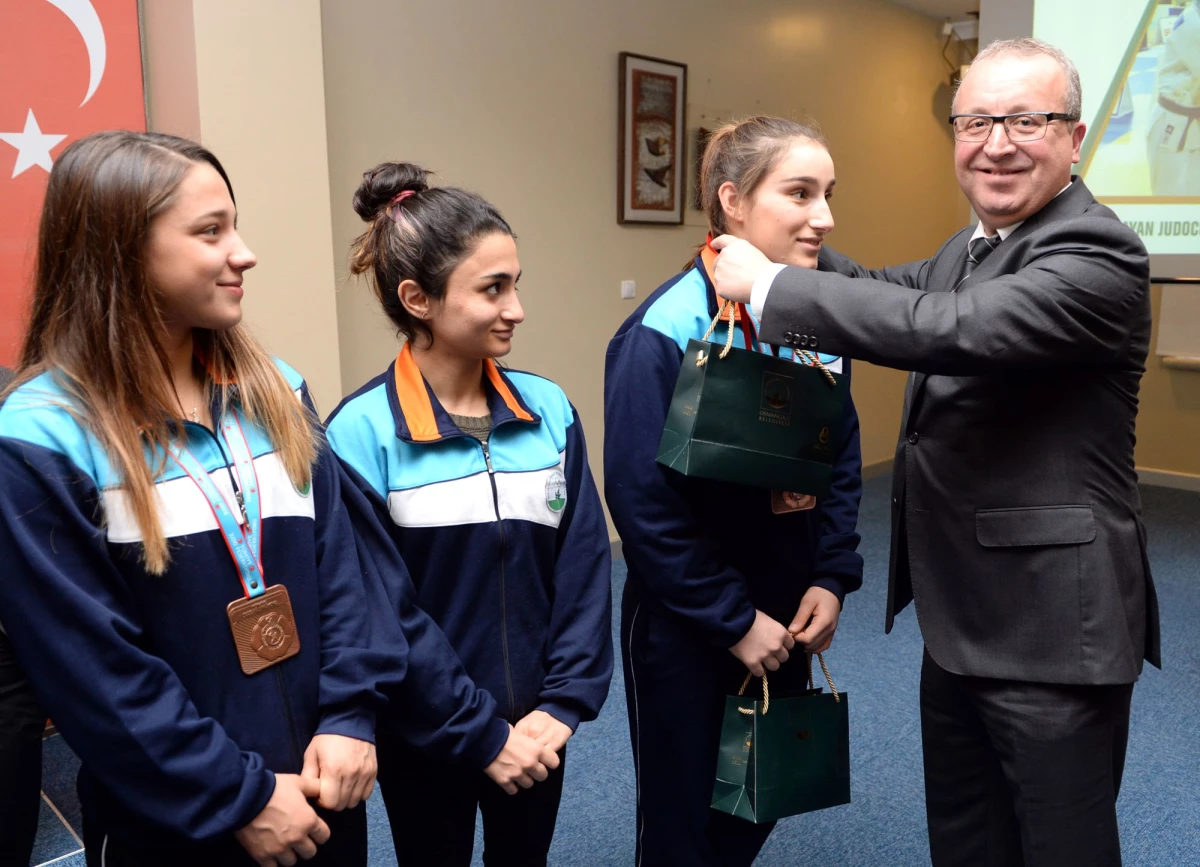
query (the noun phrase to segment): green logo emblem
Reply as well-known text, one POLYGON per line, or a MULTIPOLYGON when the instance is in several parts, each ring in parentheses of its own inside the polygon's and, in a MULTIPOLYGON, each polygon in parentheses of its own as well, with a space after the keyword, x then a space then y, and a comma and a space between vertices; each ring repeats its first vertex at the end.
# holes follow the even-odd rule
POLYGON ((298 494, 302 497, 306 498, 310 496, 312 487, 311 477, 301 486, 294 486, 298 494))
POLYGON ((549 509, 556 514, 564 509, 567 502, 566 483, 564 475, 558 471, 554 471, 546 481, 546 502, 549 509))

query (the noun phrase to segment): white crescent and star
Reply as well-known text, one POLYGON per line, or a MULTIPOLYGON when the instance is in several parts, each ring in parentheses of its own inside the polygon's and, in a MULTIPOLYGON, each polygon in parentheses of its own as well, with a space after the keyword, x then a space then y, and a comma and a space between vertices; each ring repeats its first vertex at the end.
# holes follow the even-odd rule
MULTIPOLYGON (((103 78, 107 60, 107 48, 102 23, 90 0, 46 0, 65 14, 78 31, 87 49, 89 62, 89 79, 88 88, 80 106, 86 104, 96 92, 103 78)), ((49 173, 54 163, 50 151, 66 138, 65 134, 47 134, 42 132, 31 107, 27 114, 24 129, 20 132, 0 132, 0 140, 17 149, 17 155, 12 174, 13 179, 36 165, 49 173)))

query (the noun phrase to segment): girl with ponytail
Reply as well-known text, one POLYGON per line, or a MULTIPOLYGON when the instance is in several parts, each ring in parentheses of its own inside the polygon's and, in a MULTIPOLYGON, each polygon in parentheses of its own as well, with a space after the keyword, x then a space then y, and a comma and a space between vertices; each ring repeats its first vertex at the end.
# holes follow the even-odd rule
MULTIPOLYGON (((710 808, 725 699, 747 676, 769 675, 772 698, 803 687, 808 671, 804 654, 825 651, 834 637, 843 598, 862 584, 862 563, 855 529, 861 488, 858 419, 848 397, 841 429, 829 436, 836 455, 830 494, 818 500, 804 491, 776 491, 685 477, 656 463, 656 452, 689 339, 703 340, 721 305, 710 276, 716 254, 706 241, 684 271, 665 282, 622 325, 610 343, 605 363, 605 494, 629 570, 622 603, 621 644, 638 787, 637 864, 730 867, 752 864, 774 823, 753 824, 710 808)), ((701 161, 701 194, 712 238, 725 233, 749 239, 775 262, 815 268, 824 239, 834 226, 828 202, 834 187, 833 163, 824 140, 813 127, 783 118, 755 117, 715 130, 701 161)), ((721 320, 710 340, 723 345, 730 336, 739 349, 758 349, 752 311, 739 304, 734 321, 721 320)), ((818 354, 814 350, 792 356, 799 363, 819 362, 848 377, 849 361, 818 354)))
POLYGON ((399 612, 408 578, 388 564, 401 554, 415 584, 418 603, 436 622, 486 701, 443 707, 444 731, 417 741, 403 713, 379 720, 380 780, 400 865, 470 865, 477 808, 483 814, 485 862, 490 865, 545 865, 557 815, 567 741, 581 722, 595 718, 607 693, 612 664, 609 543, 602 508, 589 470, 582 427, 573 407, 557 385, 541 377, 499 367, 525 314, 516 292, 521 270, 512 230, 496 209, 478 196, 456 188, 428 186, 426 171, 409 163, 385 163, 367 172, 354 198, 354 208, 368 225, 352 249, 351 272, 366 275, 385 313, 406 341, 388 368, 344 401, 327 421, 327 436, 367 507, 354 519, 370 550, 363 560, 377 567, 399 612))

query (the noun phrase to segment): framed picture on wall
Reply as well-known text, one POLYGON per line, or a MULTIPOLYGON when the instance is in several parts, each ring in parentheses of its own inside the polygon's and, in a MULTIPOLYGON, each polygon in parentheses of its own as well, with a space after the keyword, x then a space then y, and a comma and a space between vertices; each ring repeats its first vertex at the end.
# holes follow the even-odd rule
POLYGON ((621 51, 619 62, 618 222, 622 224, 641 223, 682 224, 688 184, 686 165, 686 65, 621 51))

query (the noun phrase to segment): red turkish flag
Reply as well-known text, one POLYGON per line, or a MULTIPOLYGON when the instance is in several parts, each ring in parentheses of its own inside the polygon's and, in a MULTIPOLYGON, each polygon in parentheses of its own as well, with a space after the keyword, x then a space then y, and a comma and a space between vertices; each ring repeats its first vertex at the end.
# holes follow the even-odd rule
POLYGON ((49 170, 55 157, 72 141, 96 131, 115 128, 146 130, 137 7, 137 0, 0 0, 0 138, 0 364, 11 365, 17 358, 26 322, 38 222, 49 170))

